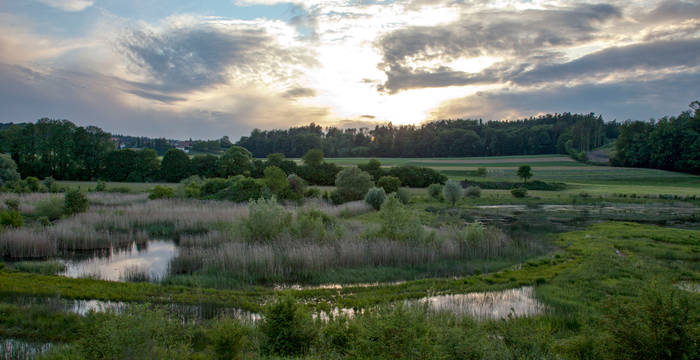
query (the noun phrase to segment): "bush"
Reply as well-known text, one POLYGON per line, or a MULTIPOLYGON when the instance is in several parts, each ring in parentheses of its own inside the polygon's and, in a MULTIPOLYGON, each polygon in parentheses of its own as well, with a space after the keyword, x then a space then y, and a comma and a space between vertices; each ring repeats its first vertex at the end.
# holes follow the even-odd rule
POLYGON ((39 217, 45 217, 51 221, 57 220, 63 215, 64 211, 64 200, 57 197, 53 197, 38 202, 35 204, 34 209, 35 214, 39 217))
MULTIPOLYGON (((367 164, 358 164, 358 167, 362 170, 368 172, 372 176, 373 180, 377 181, 387 173, 381 168, 381 164, 378 160, 373 158, 369 160, 367 164)), ((385 188, 385 191, 389 192, 385 188)))
POLYGON ((342 237, 343 230, 332 217, 316 209, 298 211, 297 215, 290 227, 290 233, 297 238, 311 240, 317 242, 324 242, 342 237))
POLYGON ((66 270, 66 265, 59 261, 22 261, 14 264, 14 267, 20 271, 45 275, 55 275, 62 272, 66 270))
POLYGON ((382 204, 386 198, 386 193, 384 188, 378 187, 372 187, 367 193, 365 197, 365 202, 372 206, 375 210, 379 210, 382 204))
POLYGON ((524 187, 518 187, 513 189, 512 188, 511 193, 512 195, 517 198, 523 198, 527 196, 527 189, 524 187))
POLYGON ((20 180, 20 176, 17 170, 17 166, 13 159, 8 155, 4 154, 0 154, 0 187, 2 187, 9 183, 11 183, 20 180))
POLYGON ((448 180, 443 189, 443 195, 446 200, 454 207, 456 202, 460 200, 463 195, 463 191, 461 185, 457 182, 453 180, 448 180))
POLYGON ((276 166, 270 166, 264 169, 264 180, 266 185, 270 190, 274 194, 281 198, 284 193, 289 189, 289 183, 287 179, 287 175, 281 169, 276 166))
POLYGON ((381 176, 377 182, 377 186, 383 188, 387 195, 397 191, 401 185, 401 182, 399 178, 392 176, 381 176))
POLYGON ((247 238, 251 240, 260 241, 269 241, 281 234, 287 229, 291 221, 291 214, 286 211, 275 199, 260 199, 250 201, 249 206, 249 214, 248 218, 244 223, 247 238))
POLYGON ((202 197, 206 197, 211 196, 219 192, 232 185, 236 180, 229 180, 222 178, 211 178, 204 181, 201 188, 200 195, 202 197))
POLYGON ((0 227, 6 227, 19 228, 23 226, 23 219, 19 211, 11 210, 0 211, 0 227))
POLYGON ((210 331, 208 337, 214 354, 214 358, 218 360, 227 360, 240 358, 240 354, 244 351, 249 342, 248 337, 248 329, 237 321, 224 318, 215 321, 213 327, 210 331))
POLYGON ((64 198, 64 213, 68 215, 72 215, 78 213, 84 212, 88 209, 89 203, 86 195, 78 189, 73 189, 66 192, 64 198))
POLYGON ((148 198, 152 200, 166 198, 170 198, 174 196, 174 190, 170 187, 158 185, 156 185, 151 191, 148 198))
POLYGON ((474 198, 479 198, 481 195, 481 188, 480 188, 476 186, 470 186, 466 188, 465 193, 466 196, 474 198))
POLYGON ((434 183, 436 184, 431 184, 428 188, 428 195, 433 199, 438 200, 442 200, 442 192, 443 186, 440 184, 434 183))
POLYGON ((24 179, 24 183, 25 183, 30 192, 37 192, 40 190, 41 184, 38 178, 31 176, 29 176, 24 179))
POLYGON ((349 167, 351 168, 346 168, 339 172, 336 177, 335 184, 337 189, 336 191, 342 196, 343 202, 358 200, 362 200, 372 185, 371 177, 368 173, 361 170, 357 167, 349 167))
POLYGON ((309 349, 316 336, 315 330, 311 316, 307 313, 302 305, 297 304, 291 296, 286 296, 278 299, 265 307, 264 312, 264 319, 260 327, 261 331, 264 336, 263 348, 266 352, 282 356, 297 356, 305 354, 309 349))
POLYGON ((496 181, 483 181, 483 182, 466 179, 460 182, 463 188, 470 186, 477 186, 482 189, 501 190, 509 190, 518 187, 523 187, 529 190, 554 191, 558 191, 568 189, 565 183, 549 183, 538 180, 535 180, 524 184, 518 182, 496 181))
POLYGON ((320 198, 322 194, 321 193, 320 189, 315 187, 310 187, 305 191, 304 196, 308 198, 320 198))
POLYGON ((399 178, 403 186, 414 187, 426 187, 434 183, 445 183, 447 178, 434 169, 422 167, 410 166, 397 166, 399 167, 394 167, 389 170, 389 175, 399 178))
POLYGON ((97 192, 102 192, 106 191, 107 188, 106 183, 105 181, 98 181, 96 185, 95 190, 97 192))
POLYGON ((399 188, 396 193, 398 197, 402 204, 406 205, 410 203, 412 197, 410 191, 406 188, 399 188))
POLYGON ((55 193, 60 191, 60 188, 53 177, 50 176, 45 178, 42 181, 43 185, 47 188, 49 192, 55 193))
POLYGON ((19 211, 20 209, 20 203, 18 199, 7 199, 6 201, 5 199, 5 204, 8 210, 15 211, 19 211))
POLYGON ((482 167, 476 170, 476 175, 480 177, 486 177, 487 175, 487 169, 482 167))
POLYGON ((295 174, 291 174, 287 176, 287 182, 289 185, 289 190, 290 194, 287 197, 294 200, 299 200, 306 196, 306 190, 307 186, 306 181, 302 179, 302 178, 295 174))
POLYGON ((337 190, 335 190, 329 193, 327 191, 327 199, 325 200, 329 200, 332 204, 337 205, 343 204, 345 201, 345 197, 337 190))
POLYGON ((263 183, 252 178, 246 177, 240 177, 234 181, 232 185, 214 195, 213 198, 221 200, 227 200, 237 202, 243 202, 260 199, 265 197, 265 187, 263 183))
POLYGON ((396 194, 390 194, 382 205, 379 214, 381 221, 381 225, 378 235, 394 240, 413 242, 422 242, 425 238, 425 231, 419 220, 411 210, 406 208, 400 201, 396 194))

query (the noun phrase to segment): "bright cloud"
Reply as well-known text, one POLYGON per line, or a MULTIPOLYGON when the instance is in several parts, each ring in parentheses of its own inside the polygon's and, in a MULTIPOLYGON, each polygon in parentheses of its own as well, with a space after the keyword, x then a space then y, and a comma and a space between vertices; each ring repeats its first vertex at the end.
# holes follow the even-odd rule
POLYGON ((66 11, 73 12, 81 11, 93 5, 95 1, 89 0, 38 0, 42 3, 46 5, 66 11))

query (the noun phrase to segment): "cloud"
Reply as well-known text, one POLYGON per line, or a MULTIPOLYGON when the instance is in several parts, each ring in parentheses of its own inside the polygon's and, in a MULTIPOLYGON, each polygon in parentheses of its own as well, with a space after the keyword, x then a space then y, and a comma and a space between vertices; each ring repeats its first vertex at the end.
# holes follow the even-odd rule
POLYGON ((574 86, 558 86, 513 90, 509 89, 481 92, 474 95, 445 101, 431 113, 431 119, 460 118, 481 118, 491 120, 517 119, 544 113, 564 112, 595 113, 602 114, 606 120, 616 119, 621 120, 630 119, 641 120, 675 114, 681 111, 700 94, 700 73, 696 72, 691 74, 679 73, 664 78, 648 81, 641 79, 608 83, 593 83, 574 86))
POLYGON ((316 95, 317 94, 316 90, 310 88, 296 87, 288 90, 283 93, 283 97, 291 99, 294 99, 304 97, 312 97, 316 95))
POLYGON ((94 0, 38 0, 42 3, 49 6, 66 11, 71 12, 78 12, 90 7, 94 4, 94 0))
POLYGON ((283 46, 262 28, 236 24, 216 27, 210 24, 196 25, 155 31, 143 29, 132 31, 121 39, 120 45, 126 55, 141 71, 149 79, 140 85, 145 90, 157 90, 163 92, 184 92, 209 88, 213 86, 237 81, 262 83, 273 81, 285 82, 295 76, 288 67, 299 65, 308 67, 314 65, 312 54, 305 49, 283 46))
POLYGON ((378 65, 386 74, 387 80, 379 90, 391 93, 407 89, 420 87, 423 79, 426 83, 424 87, 434 87, 471 84, 483 82, 487 76, 470 75, 464 72, 451 70, 442 64, 461 58, 488 56, 507 58, 526 65, 561 58, 561 48, 589 42, 599 37, 599 26, 608 20, 620 17, 622 12, 616 7, 609 5, 583 5, 572 8, 561 8, 531 9, 520 11, 502 11, 484 10, 474 13, 463 13, 458 21, 440 26, 412 26, 397 30, 380 38, 375 45, 382 51, 383 61, 378 65))

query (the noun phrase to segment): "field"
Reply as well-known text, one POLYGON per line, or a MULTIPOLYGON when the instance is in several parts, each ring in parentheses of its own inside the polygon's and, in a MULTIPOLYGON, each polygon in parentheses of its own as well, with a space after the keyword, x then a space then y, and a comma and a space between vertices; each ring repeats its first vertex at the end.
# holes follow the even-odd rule
MULTIPOLYGON (((589 359, 696 358, 700 331, 700 177, 664 171, 586 165, 558 155, 522 157, 405 159, 379 159, 384 166, 411 165, 432 167, 454 179, 487 182, 519 182, 515 172, 519 165, 532 165, 533 180, 567 184, 562 191, 529 191, 525 198, 515 198, 508 189, 482 190, 479 196, 461 198, 454 206, 415 187, 405 205, 392 196, 378 212, 361 200, 335 206, 317 198, 283 204, 268 199, 247 203, 182 198, 150 200, 147 193, 156 183, 107 183, 106 192, 94 192, 95 182, 59 182, 62 186, 82 189, 90 203, 87 212, 48 218, 53 203, 60 213, 63 193, 0 194, 0 211, 17 199, 24 227, 0 229, 0 359, 230 358, 342 358, 589 359), (488 169, 485 177, 474 176, 479 167, 488 169)), ((326 159, 347 167, 370 159, 326 159)), ((160 184, 179 189, 180 184, 160 184)))

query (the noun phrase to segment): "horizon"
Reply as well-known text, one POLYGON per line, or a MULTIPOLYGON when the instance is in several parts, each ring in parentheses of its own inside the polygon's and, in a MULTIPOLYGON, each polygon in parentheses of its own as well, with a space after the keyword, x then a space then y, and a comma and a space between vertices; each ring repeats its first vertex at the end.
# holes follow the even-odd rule
POLYGON ((66 119, 80 126, 94 125, 114 134, 175 139, 218 139, 225 135, 238 140, 254 129, 283 129, 315 123, 323 127, 371 127, 384 124, 405 125, 444 119, 514 120, 564 112, 601 115, 606 121, 643 120, 676 115, 696 98, 700 88, 700 4, 686 1, 603 2, 596 4, 573 4, 563 1, 423 1, 217 0, 204 3, 187 1, 35 0, 0 4, 0 105, 4 110, 0 123, 35 122, 39 118, 66 119))

